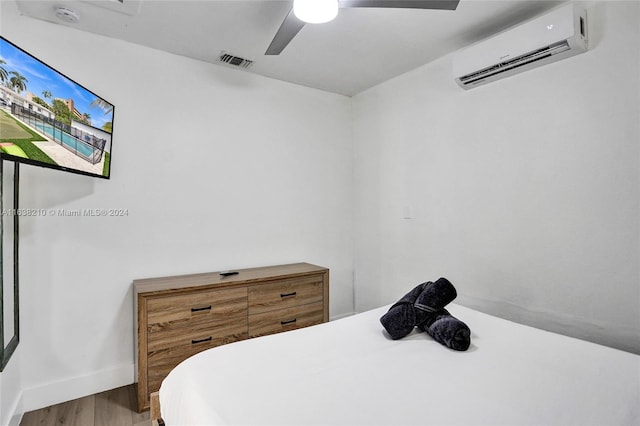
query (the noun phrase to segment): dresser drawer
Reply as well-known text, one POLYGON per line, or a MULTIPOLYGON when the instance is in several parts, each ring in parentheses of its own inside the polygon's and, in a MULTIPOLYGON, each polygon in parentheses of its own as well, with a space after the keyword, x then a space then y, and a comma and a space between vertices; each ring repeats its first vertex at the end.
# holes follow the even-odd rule
POLYGON ((248 293, 249 315, 306 304, 323 301, 323 282, 321 276, 317 276, 281 281, 263 285, 250 287, 248 293))
POLYGON ((245 286, 240 288, 224 289, 204 291, 194 291, 186 294, 151 297, 147 299, 147 328, 150 339, 152 334, 164 331, 190 327, 198 323, 217 321, 224 321, 225 317, 244 312, 246 316, 247 302, 247 290, 245 286))
POLYGON ((197 336, 193 340, 181 341, 179 345, 157 350, 150 351, 147 355, 147 366, 148 394, 158 390, 162 381, 172 369, 185 359, 202 351, 218 346, 247 338, 246 325, 245 326, 244 332, 237 335, 231 335, 223 337, 213 338, 211 334, 203 333, 197 336))
POLYGON ((232 341, 246 338, 248 329, 246 310, 208 321, 198 321, 186 327, 177 327, 161 329, 156 332, 148 334, 147 349, 149 353, 163 349, 174 347, 185 347, 203 341, 210 341, 216 346, 232 341))
POLYGON ((286 331, 318 324, 323 322, 323 302, 314 303, 282 309, 269 311, 249 316, 249 338, 286 331))

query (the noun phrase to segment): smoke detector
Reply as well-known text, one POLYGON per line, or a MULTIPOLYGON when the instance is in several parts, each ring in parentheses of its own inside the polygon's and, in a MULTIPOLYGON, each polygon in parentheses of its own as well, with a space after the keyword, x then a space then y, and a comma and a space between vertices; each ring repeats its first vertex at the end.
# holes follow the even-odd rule
POLYGON ((55 16, 62 21, 73 24, 79 22, 80 17, 77 12, 69 8, 65 7, 55 7, 55 16))

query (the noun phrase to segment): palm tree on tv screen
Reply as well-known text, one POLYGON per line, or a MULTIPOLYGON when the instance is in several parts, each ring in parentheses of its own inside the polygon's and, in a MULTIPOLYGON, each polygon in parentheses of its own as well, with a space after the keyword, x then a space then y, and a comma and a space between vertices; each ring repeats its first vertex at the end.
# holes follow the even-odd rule
POLYGON ((11 71, 9 74, 13 75, 9 80, 12 89, 18 93, 19 95, 24 89, 25 91, 27 87, 26 84, 28 81, 26 78, 19 73, 15 71, 11 71))
POLYGON ((4 67, 1 65, 6 64, 6 61, 2 59, 0 59, 0 81, 3 82, 7 81, 8 77, 8 73, 4 67))
POLYGON ((103 110, 105 114, 110 114, 113 110, 113 106, 107 102, 102 99, 98 98, 97 98, 91 102, 90 107, 97 107, 103 110))

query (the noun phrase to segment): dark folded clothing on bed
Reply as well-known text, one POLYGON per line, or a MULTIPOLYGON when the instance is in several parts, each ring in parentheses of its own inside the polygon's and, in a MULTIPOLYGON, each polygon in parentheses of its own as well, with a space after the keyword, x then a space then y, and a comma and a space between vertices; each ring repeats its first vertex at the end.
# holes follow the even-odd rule
POLYGON ((466 351, 470 345, 470 328, 463 322, 451 315, 446 309, 442 309, 441 311, 431 317, 424 323, 418 326, 421 330, 425 331, 438 342, 452 349, 459 351, 466 351))
POLYGON ((416 317, 414 304, 418 297, 422 292, 425 286, 432 283, 428 282, 417 286, 404 296, 390 308, 388 312, 380 318, 380 321, 391 337, 392 339, 396 340, 406 336, 413 330, 416 325, 416 317))
POLYGON ((440 311, 449 303, 457 297, 457 293, 455 288, 449 280, 442 277, 432 283, 427 283, 422 291, 414 302, 416 321, 416 325, 420 326, 431 319, 434 315, 440 311))

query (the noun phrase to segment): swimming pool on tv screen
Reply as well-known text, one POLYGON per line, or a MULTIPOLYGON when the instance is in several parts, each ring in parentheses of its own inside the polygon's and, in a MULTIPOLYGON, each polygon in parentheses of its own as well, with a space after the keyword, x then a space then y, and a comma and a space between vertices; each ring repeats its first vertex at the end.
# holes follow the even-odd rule
POLYGON ((57 130, 54 137, 54 129, 51 125, 36 123, 35 126, 44 132, 48 135, 62 141, 62 143, 68 147, 81 153, 85 157, 89 158, 94 154, 94 149, 82 143, 78 142, 78 140, 71 135, 58 129, 57 130))

